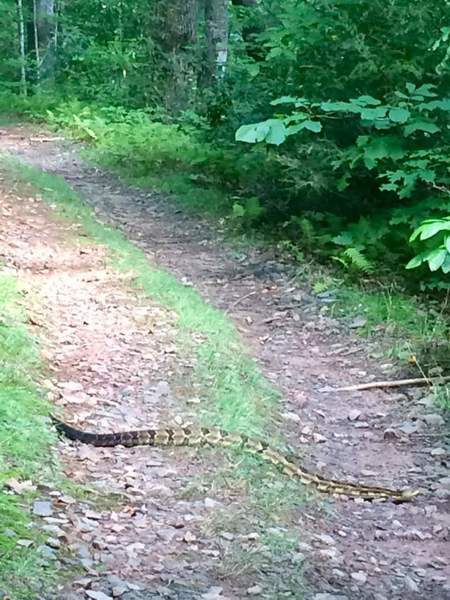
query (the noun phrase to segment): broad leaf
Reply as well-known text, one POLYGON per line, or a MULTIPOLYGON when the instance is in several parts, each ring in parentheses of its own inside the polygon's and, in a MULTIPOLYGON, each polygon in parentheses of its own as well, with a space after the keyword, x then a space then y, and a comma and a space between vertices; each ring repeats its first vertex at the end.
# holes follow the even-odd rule
POLYGON ((390 108, 389 115, 390 120, 396 123, 400 123, 402 124, 406 122, 409 118, 410 117, 410 113, 407 109, 399 107, 395 107, 391 109, 390 108))
POLYGON ((406 137, 417 131, 421 131, 429 133, 436 133, 440 131, 440 128, 436 124, 432 122, 419 119, 417 119, 406 125, 404 129, 404 133, 406 137))
POLYGON ((438 248, 433 251, 428 257, 427 260, 429 267, 432 272, 437 271, 443 264, 447 257, 447 253, 446 249, 438 248))

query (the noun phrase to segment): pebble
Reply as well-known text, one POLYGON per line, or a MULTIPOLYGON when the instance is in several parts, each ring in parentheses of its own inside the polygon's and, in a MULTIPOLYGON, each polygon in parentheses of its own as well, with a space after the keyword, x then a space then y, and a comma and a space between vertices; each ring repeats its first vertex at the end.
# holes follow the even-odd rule
POLYGON ((355 421, 360 418, 362 412, 356 409, 354 409, 350 411, 348 415, 348 420, 353 421, 355 421))
POLYGON ((56 560, 57 557, 54 549, 46 545, 41 545, 38 549, 39 553, 45 558, 51 560, 56 560))
POLYGON ((403 580, 406 588, 411 592, 418 592, 419 588, 415 581, 409 576, 405 576, 403 580))
POLYGON ((112 600, 114 599, 110 596, 100 591, 88 590, 84 591, 88 597, 94 600, 112 600))
POLYGON ((263 590, 261 586, 257 585, 255 585, 247 589, 247 595, 254 596, 259 595, 261 594, 263 590))
POLYGON ((450 475, 449 477, 445 477, 440 479, 439 482, 440 486, 445 489, 450 491, 450 475))
POLYGON ((37 516, 44 517, 48 517, 53 515, 53 507, 51 501, 35 501, 33 504, 33 514, 37 516))
POLYGON ((431 413, 422 416, 422 420, 429 426, 441 426, 445 424, 445 420, 444 419, 441 415, 435 413, 431 413))
POLYGON ((346 600, 349 598, 346 596, 342 595, 338 595, 327 593, 318 593, 314 595, 313 600, 346 600))
POLYGON ((361 584, 361 585, 366 583, 367 581, 367 575, 365 572, 361 571, 356 571, 358 572, 353 572, 351 573, 351 577, 356 583, 361 584))
POLYGON ((437 448, 433 448, 430 450, 430 454, 433 456, 438 456, 436 457, 444 456, 448 453, 446 451, 444 448, 438 447, 437 448))

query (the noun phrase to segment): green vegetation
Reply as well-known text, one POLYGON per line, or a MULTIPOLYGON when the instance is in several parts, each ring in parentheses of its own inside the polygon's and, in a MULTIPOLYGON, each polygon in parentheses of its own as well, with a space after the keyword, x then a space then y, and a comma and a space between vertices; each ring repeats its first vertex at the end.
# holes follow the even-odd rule
POLYGON ((346 0, 233 0, 229 4, 215 0, 150 0, 146 2, 92 1, 19 3, 23 10, 14 11, 9 1, 0 0, 0 48, 7 59, 0 64, 0 106, 45 121, 95 145, 95 157, 137 180, 177 194, 182 201, 204 212, 214 212, 246 230, 258 229, 280 241, 296 255, 332 260, 347 273, 362 273, 379 279, 395 277, 411 289, 446 290, 449 286, 450 259, 447 236, 431 235, 425 249, 418 247, 413 232, 425 220, 438 219, 445 225, 450 209, 448 174, 449 137, 450 27, 447 0, 375 2, 346 0))
POLYGON ((51 479, 52 455, 50 445, 55 439, 43 417, 48 411, 47 403, 43 401, 35 383, 41 371, 41 366, 35 341, 27 331, 25 314, 20 307, 22 295, 13 276, 0 274, 0 490, 0 589, 5 592, 14 589, 16 599, 36 598, 35 584, 49 579, 35 546, 39 541, 39 534, 30 527, 29 505, 33 495, 25 486, 24 491, 17 495, 8 491, 6 481, 14 479, 20 482, 30 481, 34 484, 51 479), (17 540, 30 540, 30 546, 19 546, 17 540))

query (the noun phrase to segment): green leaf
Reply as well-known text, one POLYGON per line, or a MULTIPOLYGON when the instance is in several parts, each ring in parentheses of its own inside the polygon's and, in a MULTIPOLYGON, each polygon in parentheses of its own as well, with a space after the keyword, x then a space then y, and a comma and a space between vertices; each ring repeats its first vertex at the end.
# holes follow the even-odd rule
POLYGON ((404 123, 408 120, 410 116, 410 112, 407 109, 399 107, 393 107, 389 112, 389 116, 390 120, 396 123, 404 123))
POLYGON ((363 95, 355 99, 351 99, 350 102, 355 103, 361 106, 377 106, 381 104, 381 101, 369 95, 363 95))
POLYGON ((245 216, 245 210, 243 206, 240 203, 236 202, 233 205, 232 209, 233 215, 236 218, 241 218, 245 216))
POLYGON ((438 95, 434 92, 430 90, 436 88, 436 86, 432 84, 423 84, 423 85, 416 89, 414 93, 420 95, 422 95, 426 97, 435 97, 438 95))
POLYGON ((415 91, 416 87, 415 85, 409 82, 405 84, 407 85, 406 86, 407 90, 408 91, 410 95, 411 94, 415 91))
POLYGON ((424 240, 428 239, 432 237, 441 231, 450 230, 450 221, 447 222, 438 220, 433 222, 425 223, 418 229, 421 229, 420 236, 420 240, 424 240))
POLYGON ((255 143, 265 141, 269 144, 279 145, 285 141, 286 137, 286 128, 282 120, 276 119, 269 119, 269 120, 258 123, 242 126, 236 131, 235 140, 247 143, 255 143))
POLYGON ((450 253, 448 253, 446 258, 444 262, 441 266, 441 270, 442 270, 444 274, 446 274, 450 273, 450 253))
POLYGON ((326 112, 347 112, 360 113, 362 108, 350 102, 343 102, 339 101, 337 102, 323 102, 319 105, 321 109, 326 112))
POLYGON ((450 254, 450 235, 446 237, 444 241, 444 244, 446 248, 448 253, 450 254))
POLYGON ((267 134, 265 135, 265 139, 266 143, 276 145, 280 145, 285 141, 286 137, 286 128, 284 124, 281 120, 275 119, 271 119, 266 122, 269 127, 267 134))
POLYGON ((447 256, 447 252, 446 249, 438 248, 433 251, 428 257, 427 260, 429 267, 432 272, 437 271, 443 264, 447 256))
POLYGON ((429 133, 436 133, 440 131, 440 128, 436 124, 432 122, 419 119, 417 119, 406 125, 404 129, 404 133, 406 137, 417 131, 421 131, 429 133))
POLYGON ((313 132, 318 133, 322 130, 322 126, 320 122, 319 121, 305 120, 303 124, 304 128, 305 128, 313 132))
POLYGON ((291 96, 283 96, 281 97, 276 99, 270 102, 270 104, 274 106, 282 104, 294 104, 301 99, 291 96))
POLYGON ((411 269, 419 267, 423 262, 423 256, 420 254, 410 260, 407 264, 405 268, 407 269, 411 269))
POLYGON ((365 135, 360 137, 367 140, 365 147, 359 137, 357 143, 357 144, 363 147, 363 158, 364 162, 369 169, 373 168, 379 160, 389 158, 396 160, 404 156, 404 151, 402 145, 402 140, 396 136, 385 135, 384 136, 369 138, 365 135))
POLYGON ((366 120, 373 120, 385 117, 387 112, 387 108, 383 107, 379 107, 375 108, 363 108, 361 111, 361 119, 366 120))
POLYGON ((257 129, 254 123, 250 125, 244 125, 240 127, 235 134, 235 140, 247 143, 257 143, 257 129))

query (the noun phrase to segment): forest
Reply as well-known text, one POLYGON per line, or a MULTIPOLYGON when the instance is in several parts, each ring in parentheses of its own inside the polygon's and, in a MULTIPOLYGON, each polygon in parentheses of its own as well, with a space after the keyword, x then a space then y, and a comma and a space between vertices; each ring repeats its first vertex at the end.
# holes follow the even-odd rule
POLYGON ((435 290, 447 289, 450 269, 449 136, 450 30, 448 1, 442 0, 425 1, 295 0, 176 0, 156 1, 46 0, 0 1, 0 94, 2 105, 64 127, 97 146, 97 156, 137 177, 152 176, 157 166, 161 187, 182 194, 188 187, 200 211, 217 213, 241 229, 263 231, 301 258, 304 253, 331 260, 349 274, 399 275, 405 284, 435 290))
POLYGON ((0 600, 283 600, 442 600, 450 596, 448 549, 450 375, 450 0, 0 0, 0 600))

